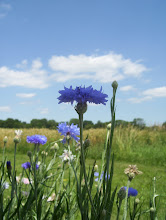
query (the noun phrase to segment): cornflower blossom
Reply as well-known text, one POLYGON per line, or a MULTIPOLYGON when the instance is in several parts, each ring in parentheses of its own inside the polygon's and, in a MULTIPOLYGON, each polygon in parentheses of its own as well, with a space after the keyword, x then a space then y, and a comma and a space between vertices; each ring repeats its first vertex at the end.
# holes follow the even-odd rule
MULTIPOLYGON (((99 173, 98 172, 94 172, 94 176, 97 177, 95 180, 97 183, 99 179, 98 176, 99 178, 99 173)), ((100 182, 102 180, 104 175, 104 170, 101 174, 100 178, 100 182)), ((107 180, 107 172, 105 175, 105 180, 107 180)), ((110 177, 110 175, 108 175, 108 180, 110 177)))
POLYGON ((29 143, 40 144, 44 145, 47 141, 47 138, 43 135, 39 135, 35 134, 37 135, 27 136, 27 142, 29 143))
MULTIPOLYGON (((137 190, 131 187, 129 187, 128 192, 128 197, 133 196, 133 197, 137 196, 138 192, 137 190)), ((128 187, 124 187, 126 191, 127 188, 128 187)))
POLYGON ((79 139, 80 138, 76 136, 80 134, 80 129, 76 126, 78 125, 74 125, 73 122, 71 125, 67 125, 66 122, 65 123, 61 123, 57 126, 59 134, 60 132, 62 136, 63 135, 66 137, 61 141, 64 143, 66 143, 66 139, 67 137, 75 139, 78 143, 79 139))
MULTIPOLYGON (((26 169, 31 168, 31 163, 30 162, 26 162, 21 165, 24 169, 26 169)), ((36 163, 36 169, 40 168, 39 167, 38 163, 37 165, 36 163)))
MULTIPOLYGON (((121 200, 125 199, 126 195, 126 193, 127 187, 121 187, 118 193, 117 194, 118 198, 121 200)), ((128 198, 131 196, 135 197, 136 195, 137 197, 138 191, 137 190, 131 187, 129 187, 128 190, 128 198)))
POLYGON ((60 156, 59 156, 62 160, 62 162, 70 162, 74 160, 76 156, 71 153, 73 152, 66 150, 64 150, 64 153, 60 156))
POLYGON ((91 103, 99 104, 103 104, 105 105, 108 100, 105 99, 109 96, 107 95, 102 93, 102 86, 100 90, 100 91, 93 89, 92 85, 86 88, 85 87, 76 87, 74 90, 71 85, 70 88, 68 88, 64 87, 64 90, 60 90, 59 93, 62 94, 58 97, 59 103, 66 102, 71 102, 72 105, 75 100, 78 103, 84 104, 88 102, 91 103))

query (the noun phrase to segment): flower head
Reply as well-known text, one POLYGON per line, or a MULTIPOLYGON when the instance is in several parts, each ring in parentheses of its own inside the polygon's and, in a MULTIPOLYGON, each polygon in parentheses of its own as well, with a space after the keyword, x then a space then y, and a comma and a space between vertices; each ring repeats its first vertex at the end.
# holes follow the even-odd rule
POLYGON ((27 136, 27 142, 29 143, 40 144, 44 145, 47 141, 47 138, 43 135, 44 136, 40 135, 39 135, 35 134, 37 135, 27 136))
POLYGON ((21 136, 23 131, 21 130, 15 130, 16 137, 17 136, 21 137, 19 136, 21 136))
POLYGON ((105 105, 107 101, 106 98, 109 96, 103 93, 102 92, 102 86, 100 90, 100 91, 93 89, 92 86, 86 87, 88 88, 82 87, 76 87, 74 90, 71 85, 70 88, 68 88, 64 87, 64 90, 60 90, 59 92, 61 95, 57 98, 59 99, 59 103, 66 102, 71 102, 72 105, 74 101, 75 101, 82 104, 89 102, 90 103, 100 104, 104 104, 105 105))
POLYGON ((138 169, 136 165, 129 165, 129 167, 124 170, 124 173, 129 177, 130 181, 137 175, 142 174, 142 172, 138 170, 138 169))
POLYGON ((10 172, 12 168, 11 164, 11 161, 7 161, 6 164, 8 172, 9 170, 10 172))
POLYGON ((2 185, 3 189, 8 189, 9 187, 9 183, 8 182, 4 182, 2 185))
POLYGON ((30 162, 26 162, 22 164, 22 167, 25 169, 27 169, 31 167, 31 166, 30 162))
POLYGON ((8 139, 8 137, 6 135, 3 140, 4 144, 7 143, 8 139))
POLYGON ((71 153, 73 152, 66 150, 64 150, 64 153, 60 156, 59 156, 62 160, 62 162, 69 162, 74 160, 76 156, 71 153))
MULTIPOLYGON (((121 187, 117 195, 120 200, 123 200, 126 196, 126 191, 127 187, 121 187)), ((137 196, 138 192, 137 190, 131 187, 128 189, 128 197, 133 196, 137 196)))
MULTIPOLYGON (((22 182, 26 185, 30 184, 30 182, 28 178, 22 178, 22 182)), ((32 182, 32 181, 31 180, 31 182, 32 182)))
MULTIPOLYGON (((137 196, 138 192, 137 190, 131 187, 129 187, 128 192, 128 197, 133 196, 137 196)), ((126 191, 127 188, 128 187, 124 187, 126 191)))
POLYGON ((60 132, 62 136, 63 134, 65 137, 62 142, 64 143, 66 142, 66 138, 69 138, 67 137, 75 139, 77 141, 80 139, 75 135, 79 135, 80 133, 80 129, 76 126, 78 125, 74 125, 73 122, 71 125, 67 125, 66 122, 65 123, 61 123, 57 126, 59 134, 60 132))

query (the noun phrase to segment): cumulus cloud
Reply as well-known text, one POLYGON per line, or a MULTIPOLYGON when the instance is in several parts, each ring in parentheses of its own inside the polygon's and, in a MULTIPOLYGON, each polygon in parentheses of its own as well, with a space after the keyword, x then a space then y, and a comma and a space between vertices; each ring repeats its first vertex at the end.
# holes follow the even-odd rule
POLYGON ((160 87, 146 90, 143 92, 143 95, 154 97, 166 97, 166 86, 162 86, 164 87, 160 87))
POLYGON ((11 112, 11 108, 8 106, 0 106, 0 112, 11 112))
MULTIPOLYGON (((41 88, 46 88, 49 86, 48 77, 48 73, 44 70, 39 68, 43 65, 42 64, 41 61, 37 59, 32 62, 32 66, 28 69, 29 68, 26 68, 22 70, 14 69, 14 70, 9 68, 5 66, 0 67, 0 87, 16 86, 20 86, 30 88, 38 88, 43 89, 41 88)), ((26 60, 22 63, 26 64, 26 60)))
POLYGON ((16 67, 22 69, 26 68, 28 63, 29 62, 25 59, 23 60, 22 61, 20 64, 16 64, 16 67))
POLYGON ((121 80, 127 77, 139 77, 144 72, 148 70, 145 66, 137 61, 133 62, 129 59, 125 59, 121 54, 109 53, 108 54, 99 56, 95 55, 88 56, 83 54, 79 55, 59 56, 52 56, 49 62, 49 67, 56 73, 52 74, 52 79, 53 79, 59 82, 64 82, 68 80, 75 79, 85 79, 92 80, 100 82, 105 83, 111 82, 115 80, 121 80))
POLYGON ((128 101, 132 102, 133 103, 140 103, 144 101, 150 100, 154 98, 162 97, 166 97, 166 87, 164 86, 162 87, 155 88, 151 89, 148 89, 144 91, 141 93, 141 97, 137 97, 128 99, 128 101))
POLYGON ((125 91, 123 92, 127 91, 134 90, 134 87, 130 85, 126 86, 120 87, 120 91, 125 91))
POLYGON ((15 95, 18 97, 23 98, 31 98, 37 95, 34 93, 19 93, 15 95))
POLYGON ((6 17, 8 13, 11 9, 12 8, 10 4, 2 3, 0 3, 0 19, 6 17))

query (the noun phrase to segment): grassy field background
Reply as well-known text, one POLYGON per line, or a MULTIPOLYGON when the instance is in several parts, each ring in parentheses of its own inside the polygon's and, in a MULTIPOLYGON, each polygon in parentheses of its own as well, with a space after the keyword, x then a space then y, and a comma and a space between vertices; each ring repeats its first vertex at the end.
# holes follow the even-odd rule
MULTIPOLYGON (((112 151, 115 155, 115 162, 113 184, 114 189, 117 185, 119 189, 127 184, 127 178, 124 173, 124 169, 128 167, 129 164, 136 164, 139 169, 144 173, 138 176, 132 181, 131 186, 132 187, 138 190, 138 198, 144 203, 143 210, 148 209, 149 207, 149 200, 153 192, 153 178, 156 177, 156 193, 161 197, 157 199, 159 207, 158 219, 163 219, 166 213, 166 192, 165 188, 166 178, 166 131, 158 127, 154 129, 148 128, 141 130, 140 130, 131 126, 125 128, 121 127, 115 128, 112 151)), ((26 152, 33 149, 33 145, 26 142, 26 136, 36 134, 45 135, 48 139, 48 144, 63 137, 61 137, 56 130, 40 129, 23 129, 23 134, 21 139, 21 143, 18 144, 16 162, 17 172, 18 176, 22 171, 21 164, 29 160, 26 152)), ((101 162, 101 158, 107 131, 106 129, 92 129, 84 131, 84 139, 88 135, 91 143, 89 147, 86 162, 87 168, 92 165, 95 159, 100 168, 101 162)), ((8 136, 8 141, 6 149, 7 160, 13 161, 13 154, 14 145, 13 141, 14 135, 14 129, 0 129, 0 136, 1 156, 2 154, 3 140, 4 136, 8 136)), ((63 147, 61 143, 58 155, 62 155, 63 147)), ((52 155, 50 151, 46 160, 50 161, 52 155)), ((114 218, 116 211, 116 204, 114 204, 114 218)), ((41 150, 45 150, 45 145, 41 146, 41 150)), ((144 214, 143 219, 146 219, 144 214)))

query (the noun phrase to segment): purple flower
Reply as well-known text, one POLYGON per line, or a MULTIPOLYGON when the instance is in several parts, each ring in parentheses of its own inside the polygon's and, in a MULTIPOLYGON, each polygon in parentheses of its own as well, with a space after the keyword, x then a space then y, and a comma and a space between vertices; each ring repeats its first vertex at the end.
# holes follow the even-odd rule
POLYGON ((22 167, 25 169, 27 169, 31 167, 31 166, 30 162, 26 162, 22 164, 22 167))
MULTIPOLYGON (((31 163, 30 162, 26 162, 22 164, 22 167, 25 169, 31 168, 31 163)), ((40 165, 36 164, 36 170, 40 167, 38 166, 40 165)))
MULTIPOLYGON (((94 176, 98 178, 95 179, 96 183, 99 179, 98 177, 99 175, 99 173, 98 172, 94 172, 94 176)), ((104 175, 104 170, 101 174, 100 181, 102 180, 104 175)), ((105 174, 105 178, 107 181, 107 174, 105 174)), ((110 175, 108 175, 108 180, 110 177, 110 175)))
POLYGON ((6 162, 7 170, 11 170, 12 169, 11 162, 12 161, 8 161, 6 162))
POLYGON ((105 99, 109 96, 103 93, 102 92, 102 86, 100 90, 100 91, 93 89, 92 86, 86 87, 88 88, 82 87, 76 87, 74 90, 71 85, 70 88, 68 88, 64 87, 64 90, 60 90, 59 92, 61 95, 57 98, 59 99, 59 103, 66 102, 71 102, 72 105, 74 101, 75 101, 82 104, 89 102, 90 103, 100 104, 104 104, 105 105, 108 100, 105 99))
POLYGON ((37 135, 27 136, 27 142, 29 143, 40 144, 44 145, 47 141, 47 138, 43 135, 44 136, 40 135, 39 135, 35 134, 37 135))
MULTIPOLYGON (((78 125, 74 125, 73 122, 71 125, 67 125, 66 122, 65 123, 61 123, 57 126, 59 134, 60 132, 61 134, 61 135, 72 137, 74 139, 75 139, 78 143, 79 137, 75 136, 80 134, 80 129, 76 126, 78 125)), ((64 138, 62 142, 64 143, 66 142, 66 138, 64 138)))
MULTIPOLYGON (((137 196, 138 192, 137 190, 131 187, 128 189, 128 197, 133 196, 137 196)), ((127 188, 128 187, 124 187, 126 191, 127 188)))

